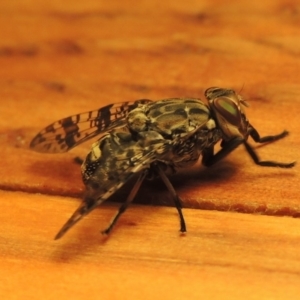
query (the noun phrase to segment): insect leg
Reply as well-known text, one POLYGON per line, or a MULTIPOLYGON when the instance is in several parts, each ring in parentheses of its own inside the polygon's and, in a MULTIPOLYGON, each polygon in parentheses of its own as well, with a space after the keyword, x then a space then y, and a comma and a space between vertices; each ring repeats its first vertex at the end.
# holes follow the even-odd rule
POLYGON ((118 211, 114 217, 112 219, 109 225, 106 229, 102 231, 102 234, 109 234, 112 229, 121 215, 121 214, 125 212, 125 211, 129 205, 133 200, 137 193, 143 181, 147 175, 148 173, 148 169, 146 169, 139 175, 138 179, 135 184, 126 200, 120 207, 118 211))
MULTIPOLYGON (((215 154, 213 154, 213 147, 206 149, 202 152, 203 157, 202 160, 203 165, 208 166, 210 166, 216 163, 222 159, 226 156, 241 144, 243 143, 248 153, 251 157, 256 165, 271 167, 289 168, 293 167, 295 164, 295 162, 289 163, 284 163, 272 161, 260 161, 260 160, 257 154, 253 148, 244 140, 238 137, 233 139, 228 142, 222 142, 222 149, 218 152, 215 154)), ((272 140, 274 140, 282 138, 282 134, 277 136, 272 136, 272 140)), ((267 137, 268 139, 271 137, 267 137)))
MULTIPOLYGON (((293 167, 295 164, 295 162, 289 163, 284 163, 272 161, 260 161, 258 156, 252 147, 245 141, 243 143, 247 151, 253 160, 255 164, 262 166, 272 167, 289 168, 293 167)), ((279 138, 281 138, 280 136, 279 138)))
POLYGON ((238 137, 233 139, 228 142, 222 142, 222 149, 215 154, 214 155, 213 148, 213 147, 208 148, 203 150, 202 155, 202 164, 208 167, 220 161, 235 149, 241 144, 245 141, 241 138, 238 137))
POLYGON ((186 226, 184 218, 182 211, 182 206, 181 201, 174 188, 168 178, 165 174, 164 172, 158 164, 153 164, 154 167, 157 172, 163 181, 167 188, 171 194, 173 198, 175 205, 176 208, 178 212, 180 220, 180 231, 182 232, 186 232, 186 226))
POLYGON ((257 130, 251 126, 252 128, 250 134, 250 135, 253 139, 255 142, 260 143, 272 142, 283 138, 289 134, 288 131, 285 130, 281 133, 280 134, 267 136, 261 137, 260 136, 257 130))

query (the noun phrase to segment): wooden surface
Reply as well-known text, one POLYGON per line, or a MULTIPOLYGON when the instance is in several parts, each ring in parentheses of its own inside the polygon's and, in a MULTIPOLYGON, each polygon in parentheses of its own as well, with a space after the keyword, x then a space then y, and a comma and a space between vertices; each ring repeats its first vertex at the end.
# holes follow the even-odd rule
POLYGON ((3 212, 10 212, 2 216, 1 253, 1 293, 12 299, 84 299, 91 297, 98 299, 154 299, 198 299, 204 297, 209 299, 296 299, 299 292, 300 256, 300 242, 299 219, 283 218, 245 214, 204 211, 186 208, 185 213, 189 231, 185 236, 180 236, 177 230, 179 226, 175 209, 146 206, 132 206, 121 219, 116 229, 107 240, 98 233, 107 223, 115 212, 116 206, 106 205, 97 210, 61 240, 54 242, 52 238, 57 228, 77 205, 73 199, 55 196, 33 195, 11 192, 1 192, 1 198, 5 198, 2 204, 3 212), (19 203, 15 208, 11 209, 13 202, 19 203))
MULTIPOLYGON (((139 2, 131 1, 57 1, 25 0, 20 1, 1 1, 0 6, 0 152, 1 159, 0 182, 0 201, 2 208, 0 216, 0 294, 9 299, 97 298, 104 299, 154 298, 163 299, 297 299, 300 291, 300 230, 299 167, 289 170, 262 168, 254 165, 242 146, 215 167, 207 169, 199 165, 189 170, 183 170, 171 179, 185 206, 184 212, 188 228, 186 236, 180 236, 178 218, 167 193, 159 181, 145 183, 135 202, 149 205, 134 204, 121 219, 111 236, 106 240, 99 234, 117 209, 117 203, 108 203, 85 218, 61 240, 54 242, 53 236, 78 205, 83 188, 79 166, 72 160, 77 156, 85 157, 91 143, 79 147, 66 154, 50 155, 35 153, 28 149, 29 142, 40 129, 56 120, 76 113, 98 108, 109 103, 145 98, 156 99, 187 96, 203 98, 203 91, 210 86, 230 87, 239 91, 251 103, 246 115, 262 135, 278 133, 287 128, 291 134, 283 140, 266 146, 255 146, 261 158, 288 162, 298 160, 300 141, 299 135, 300 95, 299 73, 300 65, 300 5, 295 1, 160 1, 139 2)), ((111 199, 122 202, 133 183, 129 183, 111 199)))

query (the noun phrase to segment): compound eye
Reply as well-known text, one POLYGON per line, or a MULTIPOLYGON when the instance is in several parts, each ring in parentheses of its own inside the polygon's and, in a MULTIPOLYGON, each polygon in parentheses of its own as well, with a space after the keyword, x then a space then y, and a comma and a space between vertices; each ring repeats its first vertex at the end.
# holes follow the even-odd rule
POLYGON ((213 101, 214 107, 218 113, 224 117, 229 123, 237 127, 240 125, 241 121, 241 115, 239 110, 238 107, 235 102, 230 99, 226 97, 219 97, 221 98, 217 98, 213 101))

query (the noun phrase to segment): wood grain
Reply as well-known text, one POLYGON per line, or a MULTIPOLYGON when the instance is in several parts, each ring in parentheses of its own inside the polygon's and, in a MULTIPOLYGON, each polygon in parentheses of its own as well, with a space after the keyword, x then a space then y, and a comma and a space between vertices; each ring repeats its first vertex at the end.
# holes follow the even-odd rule
POLYGON ((104 297, 105 299, 118 298, 122 295, 126 299, 142 296, 149 300, 157 297, 161 299, 178 299, 187 298, 198 299, 204 295, 212 299, 229 298, 244 298, 249 299, 283 297, 294 298, 300 290, 299 280, 300 270, 300 231, 297 219, 262 216, 246 214, 214 212, 189 209, 184 210, 188 228, 187 235, 180 235, 178 218, 175 209, 171 208, 142 206, 132 206, 122 218, 109 238, 101 237, 99 230, 106 226, 117 206, 105 205, 88 216, 62 239, 54 242, 53 237, 62 223, 77 205, 73 199, 55 196, 31 195, 15 192, 1 192, 0 197, 6 199, 2 204, 2 210, 11 214, 1 215, 1 253, 2 259, 0 272, 1 278, 1 290, 17 299, 22 299, 30 297, 51 299, 55 297, 74 298, 104 297), (14 202, 14 209, 10 208, 14 202))
MULTIPOLYGON (((299 135, 300 95, 299 75, 300 63, 300 8, 297 1, 271 0, 257 2, 216 0, 198 1, 107 1, 60 1, 23 0, 0 2, 0 155, 1 159, 0 180, 1 221, 0 238, 0 293, 7 299, 47 299, 71 297, 78 298, 96 297, 107 298, 168 298, 251 299, 295 299, 299 293, 299 220, 300 210, 299 165, 290 170, 263 168, 254 165, 242 146, 213 168, 205 168, 199 165, 189 170, 182 170, 171 179, 186 208, 198 208, 206 210, 184 209, 188 225, 188 233, 184 238, 178 235, 178 220, 174 208, 162 206, 173 205, 164 187, 159 181, 145 182, 135 201, 149 205, 133 206, 123 217, 109 240, 99 237, 98 231, 105 226, 116 208, 113 204, 107 205, 91 214, 58 243, 51 240, 54 234, 77 206, 84 187, 81 181, 80 168, 73 162, 76 156, 85 157, 92 141, 65 154, 53 155, 34 153, 28 149, 29 142, 38 131, 55 120, 77 113, 98 108, 106 104, 143 98, 158 99, 173 97, 203 97, 204 90, 211 86, 235 88, 251 104, 246 113, 250 121, 262 135, 279 133, 284 129, 289 130, 290 136, 273 144, 255 147, 261 158, 288 162, 298 160, 300 143, 299 135)), ((121 202, 132 187, 130 182, 111 199, 121 202)))

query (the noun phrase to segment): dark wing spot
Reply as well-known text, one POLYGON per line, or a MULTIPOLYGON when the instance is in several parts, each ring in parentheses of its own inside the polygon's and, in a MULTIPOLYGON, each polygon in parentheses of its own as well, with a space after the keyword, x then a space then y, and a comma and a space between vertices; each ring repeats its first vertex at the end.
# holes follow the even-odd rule
POLYGON ((95 124, 98 128, 98 130, 102 130, 104 128, 108 127, 111 122, 111 107, 114 105, 112 104, 110 105, 108 105, 98 110, 98 115, 95 121, 95 124))
MULTIPOLYGON (((74 138, 75 135, 78 134, 79 130, 79 128, 76 123, 78 120, 75 121, 75 123, 72 119, 72 117, 69 117, 62 120, 61 121, 61 125, 64 130, 66 135, 64 139, 65 142, 69 149, 70 148, 76 143, 76 140, 74 138)), ((57 139, 58 143, 62 143, 63 141, 64 140, 60 138, 60 135, 56 136, 56 141, 57 139)))

